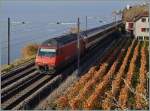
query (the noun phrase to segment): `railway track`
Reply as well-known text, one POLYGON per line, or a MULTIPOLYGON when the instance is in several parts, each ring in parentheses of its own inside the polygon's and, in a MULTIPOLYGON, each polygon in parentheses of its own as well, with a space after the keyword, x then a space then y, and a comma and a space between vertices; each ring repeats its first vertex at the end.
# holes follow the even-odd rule
POLYGON ((18 72, 14 75, 10 77, 6 78, 8 79, 2 80, 1 84, 1 88, 7 87, 7 86, 20 79, 21 78, 25 77, 26 75, 31 73, 35 71, 37 69, 33 66, 27 69, 24 69, 20 72, 18 72))
POLYGON ((28 84, 24 85, 25 86, 27 85, 28 87, 23 90, 19 90, 19 92, 18 92, 12 96, 10 96, 12 97, 8 99, 7 97, 7 100, 3 101, 2 102, 3 105, 2 106, 3 109, 10 109, 17 105, 18 104, 27 97, 37 90, 53 78, 51 77, 53 76, 45 75, 41 77, 39 77, 41 76, 35 77, 39 79, 34 79, 34 84, 31 84, 29 81, 28 84), (28 85, 29 84, 31 85, 28 85))
POLYGON ((32 59, 31 61, 22 65, 15 68, 16 69, 11 69, 13 70, 7 73, 3 73, 1 77, 1 81, 7 80, 9 78, 17 74, 18 73, 19 73, 29 68, 34 66, 34 62, 32 59))
MULTIPOLYGON (((2 109, 25 109, 23 108, 29 105, 24 105, 25 101, 28 101, 28 103, 34 104, 29 107, 35 106, 35 104, 37 104, 43 99, 51 92, 61 84, 67 77, 70 74, 76 69, 76 65, 74 64, 66 68, 64 71, 60 72, 61 74, 55 76, 49 75, 45 75, 39 74, 36 70, 34 66, 34 63, 31 63, 31 64, 24 67, 2 77, 2 83, 1 88, 2 86, 1 99, 1 104, 2 109), (39 100, 38 95, 40 95, 40 99, 39 100), (41 96, 42 95, 44 96, 41 96), (35 101, 36 100, 38 101, 35 101)), ((87 61, 88 58, 92 55, 94 51, 98 50, 100 48, 106 48, 106 44, 108 44, 111 40, 111 39, 104 42, 102 42, 102 44, 97 47, 92 51, 91 52, 81 59, 81 64, 82 64, 87 61)), ((81 72, 83 72, 82 70, 81 72)))

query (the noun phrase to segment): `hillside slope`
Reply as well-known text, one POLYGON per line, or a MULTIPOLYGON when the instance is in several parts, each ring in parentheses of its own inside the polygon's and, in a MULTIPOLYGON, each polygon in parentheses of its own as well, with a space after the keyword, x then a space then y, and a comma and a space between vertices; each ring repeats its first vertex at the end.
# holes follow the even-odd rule
POLYGON ((135 17, 143 13, 149 13, 149 9, 148 5, 140 5, 136 6, 132 6, 132 8, 128 9, 124 8, 126 9, 124 9, 122 15, 123 13, 122 17, 123 21, 129 21, 133 19, 135 17))

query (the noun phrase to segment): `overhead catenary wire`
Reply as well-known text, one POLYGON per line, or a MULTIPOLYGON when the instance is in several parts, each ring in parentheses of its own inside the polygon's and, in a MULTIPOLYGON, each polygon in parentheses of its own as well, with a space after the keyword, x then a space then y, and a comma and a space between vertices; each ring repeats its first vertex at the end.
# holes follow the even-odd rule
MULTIPOLYGON (((18 22, 15 22, 15 21, 14 22, 11 22, 12 24, 11 24, 14 29, 15 27, 20 29, 21 26, 26 26, 26 28, 32 29, 34 25, 35 26, 34 29, 41 29, 41 28, 37 28, 38 25, 37 24, 39 24, 39 22, 29 22, 29 23, 27 22, 27 24, 26 24, 26 21, 24 21, 25 24, 22 24, 22 22, 19 22, 19 25, 18 22), (16 27, 16 26, 20 26, 20 27, 16 27), (14 27, 13 27, 14 26, 14 27)), ((40 22, 40 24, 42 23, 43 24, 43 27, 47 27, 51 25, 55 25, 56 27, 58 25, 60 26, 60 25, 63 25, 64 26, 64 23, 66 25, 66 24, 69 24, 69 25, 76 25, 73 22, 61 22, 60 24, 57 24, 57 22, 52 22, 51 24, 50 22, 40 22)))
MULTIPOLYGON (((31 23, 33 24, 34 22, 30 22, 28 21, 27 23, 31 25, 28 26, 31 26, 31 28, 29 27, 26 27, 30 29, 31 30, 29 31, 24 31, 19 33, 22 33, 25 37, 25 34, 28 35, 30 34, 31 31, 32 33, 34 29, 34 31, 38 31, 39 32, 40 31, 41 32, 44 30, 40 30, 43 28, 39 28, 33 27, 32 26, 31 23), (37 29, 38 29, 39 30, 37 30, 37 29), (36 30, 35 30, 35 29, 36 29, 36 30)), ((20 25, 22 26, 27 24, 20 24, 23 23, 18 21, 16 22, 14 21, 10 22, 14 24, 13 25, 11 24, 12 25, 11 28, 12 28, 11 31, 13 30, 12 34, 13 33, 20 32, 18 30, 14 31, 13 28, 16 28, 12 26, 17 25, 17 26, 20 25)), ((9 41, 1 41, 1 43, 6 43, 9 41)), ((42 27, 47 27, 49 23, 46 23, 46 25, 42 27)), ((68 24, 71 25, 75 25, 75 23, 73 24, 68 24)), ((15 41, 19 39, 13 39, 15 41)), ((66 27, 66 29, 69 28, 71 27, 66 27)), ((34 33, 31 34, 34 35, 34 33)), ((68 22, 63 22, 66 23, 68 22)), ((72 23, 74 22, 69 22, 72 23)), ((54 30, 57 31, 59 30, 54 30)), ((96 18, 95 16, 94 18, 96 18)), ((90 18, 90 17, 89 16, 89 18, 90 18)), ((35 25, 36 24, 34 24, 34 25, 35 25)), ((55 23, 55 25, 56 25, 56 24, 55 23)), ((19 27, 19 29, 20 29, 20 28, 19 27)), ((65 30, 65 29, 64 28, 64 30, 65 30)), ((26 23, 26 22, 25 22, 25 23, 26 23)))
MULTIPOLYGON (((37 43, 38 40, 40 40, 44 41, 44 38, 47 39, 49 39, 49 36, 45 36, 43 39, 43 37, 41 38, 34 38, 23 41, 20 41, 16 43, 11 43, 10 46, 22 45, 23 43, 33 43, 33 42, 37 43)), ((9 47, 0 47, 3 49, 7 48, 9 47)), ((26 44, 24 44, 24 45, 25 45, 26 44)))
MULTIPOLYGON (((26 32, 22 32, 22 34, 18 36, 27 36, 31 34, 32 35, 32 36, 37 34, 36 32, 37 32, 40 33, 44 32, 45 31, 41 30, 41 27, 40 29, 39 27, 40 31, 38 30, 34 30, 35 32, 34 33, 30 34, 32 33, 28 33, 31 32, 33 32, 33 30, 29 31, 29 32, 25 33, 26 32)), ((63 31, 68 29, 69 28, 71 27, 65 27, 65 29, 61 30, 63 29, 53 31, 53 33, 56 32, 63 32, 63 31)), ((6 45, 8 41, 7 40, 5 41, 1 41, 2 44, 6 43, 6 45)), ((17 39, 13 38, 13 41, 20 40, 18 39, 17 39)), ((22 38, 19 39, 22 40, 22 38)), ((48 31, 47 32, 48 34, 48 31)), ((14 33, 14 32, 13 31, 13 33, 14 33)), ((35 36, 35 37, 36 37, 37 36, 35 36)))
MULTIPOLYGON (((19 40, 22 40, 22 38, 17 39, 15 38, 14 37, 13 41, 17 41, 17 45, 18 44, 18 42, 22 42, 20 43, 24 42, 19 40)), ((63 34, 63 30, 57 30, 55 31, 51 34, 52 36, 57 33, 54 32, 62 32, 63 34)), ((37 35, 36 37, 37 33, 32 33, 32 35, 33 37, 31 38, 36 39, 37 39, 37 35)), ((1 41, 1 44, 7 44, 8 41, 7 40, 5 41, 1 41)), ((43 33, 43 31, 39 31, 41 32, 38 32, 38 34, 43 33)), ((50 37, 50 33, 49 36, 47 32, 47 34, 49 38, 50 37)), ((26 35, 22 34, 24 35, 20 35, 22 36, 26 36, 26 35)), ((28 39, 30 43, 30 40, 32 40, 32 39, 28 39)), ((27 36, 28 37, 28 34, 27 36)), ((43 37, 44 37, 44 36, 43 35, 43 37)), ((14 44, 14 43, 13 42, 13 44, 14 44)))
MULTIPOLYGON (((17 40, 22 40, 22 38, 16 39, 14 37, 13 41, 18 41, 15 43, 11 43, 11 46, 17 45, 27 42, 37 42, 37 41, 42 39, 44 38, 37 39, 36 33, 32 33, 32 37, 33 35, 34 37, 31 38, 33 39, 29 39, 24 41, 19 41, 17 40), (34 36, 34 35, 35 35, 36 36, 34 36), (36 38, 36 41, 35 40, 36 38)), ((5 45, 9 44, 8 43, 8 41, 1 41, 2 45, 3 43, 7 43, 5 45)), ((57 31, 58 33, 59 31, 60 30, 56 30, 56 31, 53 31, 56 32, 57 31)), ((41 33, 44 31, 42 30, 40 32, 41 33)), ((23 35, 20 36, 25 36, 23 32, 23 35)), ((1 47, 4 48, 9 48, 7 47, 1 47)), ((60 29, 61 31, 62 33, 62 29, 60 29)), ((68 27, 65 28, 68 29, 68 27)), ((52 34, 53 35, 56 33, 52 34)), ((44 35, 43 37, 45 38, 44 35)), ((69 26, 69 28, 70 28, 70 27, 69 26)), ((64 28, 64 30, 65 30, 65 29, 64 28)), ((29 32, 29 34, 30 34, 30 33, 29 32)), ((47 32, 47 34, 48 34, 48 33, 47 32)), ((39 33, 39 32, 38 32, 38 33, 39 33)))

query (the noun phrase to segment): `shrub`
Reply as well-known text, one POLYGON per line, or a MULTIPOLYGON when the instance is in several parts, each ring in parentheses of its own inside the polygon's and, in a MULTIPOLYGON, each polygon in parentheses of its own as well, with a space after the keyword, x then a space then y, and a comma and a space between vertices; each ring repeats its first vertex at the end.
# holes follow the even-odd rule
POLYGON ((31 44, 27 44, 24 48, 23 46, 22 53, 22 57, 25 58, 35 55, 36 55, 38 48, 38 44, 34 43, 29 43, 31 44))
POLYGON ((35 57, 35 56, 37 52, 39 46, 37 46, 39 45, 35 43, 31 43, 29 44, 28 44, 24 47, 23 47, 21 51, 22 55, 22 58, 19 58, 15 60, 9 65, 5 64, 6 65, 2 65, 0 69, 2 73, 6 73, 10 71, 16 67, 20 66, 20 65, 30 61, 36 58, 35 57))

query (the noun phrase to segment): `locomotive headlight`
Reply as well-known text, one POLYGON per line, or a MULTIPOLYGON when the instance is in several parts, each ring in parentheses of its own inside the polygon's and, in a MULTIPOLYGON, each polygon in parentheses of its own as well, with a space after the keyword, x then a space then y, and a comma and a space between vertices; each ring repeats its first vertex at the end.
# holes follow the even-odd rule
POLYGON ((37 66, 38 65, 42 64, 40 62, 36 62, 37 66))

